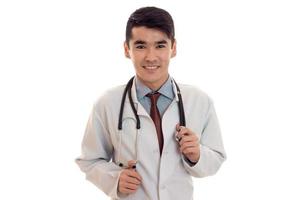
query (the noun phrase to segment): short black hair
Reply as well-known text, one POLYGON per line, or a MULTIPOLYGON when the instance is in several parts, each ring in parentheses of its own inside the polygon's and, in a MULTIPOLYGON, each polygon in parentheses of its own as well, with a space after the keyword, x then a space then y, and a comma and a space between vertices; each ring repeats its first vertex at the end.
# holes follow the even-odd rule
POLYGON ((136 11, 131 14, 127 22, 126 31, 126 42, 129 47, 129 40, 131 39, 132 35, 132 29, 135 27, 139 27, 144 26, 148 28, 151 28, 156 29, 165 33, 172 42, 172 46, 175 40, 175 36, 174 23, 171 15, 165 10, 160 8, 154 7, 143 7, 136 10, 136 11))

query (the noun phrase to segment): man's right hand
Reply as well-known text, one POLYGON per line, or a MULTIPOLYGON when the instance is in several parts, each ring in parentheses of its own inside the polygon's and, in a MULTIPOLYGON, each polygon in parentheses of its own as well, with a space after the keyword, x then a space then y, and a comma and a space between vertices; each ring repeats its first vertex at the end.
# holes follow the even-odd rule
POLYGON ((141 176, 135 171, 137 170, 131 169, 123 169, 120 175, 118 186, 118 191, 121 193, 126 194, 130 194, 135 193, 141 183, 141 176))

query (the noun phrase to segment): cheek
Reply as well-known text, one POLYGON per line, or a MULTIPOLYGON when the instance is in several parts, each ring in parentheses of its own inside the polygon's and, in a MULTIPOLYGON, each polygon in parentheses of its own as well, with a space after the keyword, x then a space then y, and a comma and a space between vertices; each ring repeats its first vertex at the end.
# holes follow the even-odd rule
POLYGON ((165 57, 161 59, 161 61, 164 65, 168 65, 170 61, 170 58, 169 57, 165 57))
POLYGON ((130 57, 131 55, 131 60, 135 63, 137 63, 141 61, 142 59, 142 57, 141 53, 134 52, 136 53, 131 53, 130 57))
POLYGON ((135 65, 136 62, 137 64, 137 59, 135 55, 134 54, 130 54, 130 58, 131 62, 135 65))
POLYGON ((141 67, 140 67, 142 64, 141 60, 135 57, 132 57, 131 60, 133 65, 136 70, 141 70, 141 67))
POLYGON ((172 57, 172 53, 168 51, 169 52, 164 52, 163 55, 162 53, 160 57, 162 61, 167 62, 169 62, 172 57))

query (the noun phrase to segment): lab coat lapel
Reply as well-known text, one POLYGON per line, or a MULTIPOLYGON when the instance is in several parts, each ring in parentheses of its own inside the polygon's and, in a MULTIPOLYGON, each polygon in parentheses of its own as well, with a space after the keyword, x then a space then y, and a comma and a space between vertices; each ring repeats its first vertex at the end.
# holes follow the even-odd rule
POLYGON ((137 98, 136 87, 136 78, 135 76, 133 83, 131 91, 132 95, 132 98, 137 110, 137 114, 143 116, 149 117, 150 118, 149 114, 147 112, 144 108, 140 103, 137 98))
MULTIPOLYGON (((137 78, 134 78, 133 83, 131 90, 131 94, 133 102, 139 116, 143 116, 150 117, 149 115, 144 108, 139 102, 137 98, 136 87, 136 83, 135 85, 136 79, 137 78)), ((129 99, 128 94, 127 94, 124 107, 123 119, 126 118, 131 118, 135 119, 135 116, 133 111, 131 107, 129 99)))
POLYGON ((178 92, 176 88, 175 80, 172 78, 172 86, 173 84, 172 88, 175 95, 175 99, 178 104, 179 99, 178 96, 178 92))
POLYGON ((172 80, 173 87, 173 91, 175 95, 174 99, 164 114, 162 121, 162 124, 164 136, 164 140, 165 142, 164 147, 167 147, 169 143, 173 141, 176 127, 176 124, 179 123, 179 115, 178 104, 179 100, 177 91, 176 86, 173 79, 172 80))
MULTIPOLYGON (((173 89, 175 96, 173 101, 166 111, 163 117, 162 122, 163 131, 165 144, 164 143, 165 148, 171 140, 172 141, 174 134, 176 124, 179 123, 179 117, 178 113, 179 113, 178 109, 178 105, 177 105, 179 100, 177 91, 176 86, 173 79, 172 78, 173 89)), ((140 116, 142 121, 142 116, 151 119, 151 118, 147 112, 144 108, 139 102, 137 98, 136 88, 135 81, 136 83, 136 79, 135 77, 131 90, 132 98, 134 105, 137 110, 137 114, 140 116)), ((123 120, 126 118, 131 118, 135 120, 136 122, 136 119, 133 111, 130 104, 128 96, 128 94, 125 101, 123 120)))

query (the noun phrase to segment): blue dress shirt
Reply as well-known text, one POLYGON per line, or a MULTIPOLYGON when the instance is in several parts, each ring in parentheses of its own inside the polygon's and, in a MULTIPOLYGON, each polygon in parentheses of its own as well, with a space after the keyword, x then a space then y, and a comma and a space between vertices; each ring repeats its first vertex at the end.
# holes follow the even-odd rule
MULTIPOLYGON (((173 100, 175 96, 174 94, 172 80, 170 76, 169 76, 167 80, 157 91, 161 94, 158 99, 157 102, 157 106, 161 116, 162 117, 164 113, 173 100)), ((156 91, 153 91, 142 83, 137 76, 136 81, 136 89, 138 101, 140 102, 150 116, 150 114, 151 102, 149 97, 145 96, 149 93, 156 92, 156 91)))

